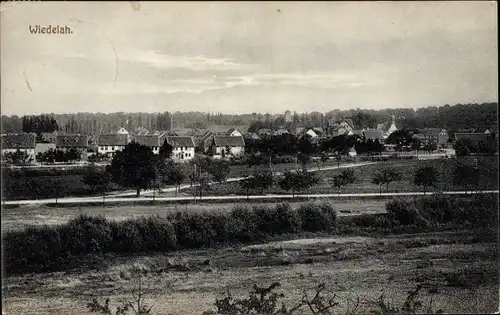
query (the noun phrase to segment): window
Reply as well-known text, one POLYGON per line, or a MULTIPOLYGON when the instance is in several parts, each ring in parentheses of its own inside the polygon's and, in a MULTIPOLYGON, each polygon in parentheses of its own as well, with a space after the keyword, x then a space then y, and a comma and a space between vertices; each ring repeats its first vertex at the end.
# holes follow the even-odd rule
POLYGON ((114 145, 112 148, 113 152, 115 149, 114 145))

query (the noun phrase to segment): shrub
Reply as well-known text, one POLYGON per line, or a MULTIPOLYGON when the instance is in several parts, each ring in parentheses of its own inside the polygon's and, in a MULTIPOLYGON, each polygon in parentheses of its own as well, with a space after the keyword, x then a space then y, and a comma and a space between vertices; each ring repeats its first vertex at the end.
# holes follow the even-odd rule
POLYGON ((298 210, 298 215, 302 224, 302 229, 306 231, 335 231, 337 218, 337 213, 329 203, 307 203, 300 206, 298 210))
POLYGON ((228 239, 237 241, 242 242, 255 240, 259 238, 260 234, 258 231, 257 219, 255 214, 250 207, 242 205, 238 205, 233 208, 233 210, 229 215, 227 228, 228 232, 228 239))
POLYGON ((175 249, 177 246, 177 236, 176 231, 172 223, 165 218, 158 216, 144 217, 136 221, 137 228, 143 242, 142 246, 145 251, 157 251, 164 252, 175 249))
POLYGON ((269 234, 277 234, 298 232, 301 228, 300 218, 298 217, 297 212, 291 209, 290 205, 283 203, 284 204, 279 204, 274 207, 257 206, 253 208, 254 215, 257 221, 257 228, 260 233, 264 235, 269 234))
POLYGON ((213 222, 214 222, 213 215, 206 213, 196 213, 178 212, 175 217, 174 223, 176 230, 178 245, 185 248, 190 248, 210 246, 215 245, 215 240, 218 232, 214 229, 213 222))
POLYGON ((386 209, 390 219, 394 225, 407 225, 426 226, 430 223, 423 218, 413 202, 403 199, 395 199, 390 201, 386 205, 386 209))

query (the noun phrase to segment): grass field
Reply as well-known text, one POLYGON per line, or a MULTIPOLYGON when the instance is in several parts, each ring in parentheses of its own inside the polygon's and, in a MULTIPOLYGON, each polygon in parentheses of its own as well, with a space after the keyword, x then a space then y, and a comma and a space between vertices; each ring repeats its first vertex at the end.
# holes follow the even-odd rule
POLYGON ((278 291, 287 294, 284 300, 288 305, 300 298, 300 289, 313 288, 319 282, 326 282, 328 288, 336 293, 339 304, 334 310, 334 314, 345 314, 345 310, 356 296, 360 297, 361 307, 357 314, 367 314, 374 306, 373 302, 384 292, 384 296, 395 304, 402 305, 407 291, 414 289, 420 283, 423 287, 421 300, 427 303, 432 299, 434 309, 441 308, 447 313, 490 313, 498 309, 498 273, 497 258, 498 246, 494 236, 486 236, 474 231, 391 236, 382 238, 360 237, 341 237, 274 242, 257 246, 238 246, 221 249, 189 250, 167 254, 132 257, 117 257, 110 259, 106 267, 95 269, 86 267, 69 272, 59 272, 14 276, 4 279, 4 302, 2 307, 6 314, 35 314, 40 315, 87 314, 85 304, 95 297, 102 301, 109 296, 113 307, 119 299, 130 299, 132 288, 137 285, 136 277, 141 277, 147 293, 146 302, 153 307, 152 314, 198 314, 213 308, 213 301, 228 289, 237 297, 245 297, 254 283, 264 286, 278 280, 282 284, 278 291))
MULTIPOLYGON (((413 178, 415 170, 422 166, 433 165, 439 170, 438 186, 436 190, 446 191, 459 190, 464 190, 465 187, 453 185, 453 168, 458 159, 436 159, 434 160, 407 160, 387 161, 365 166, 354 168, 356 179, 355 183, 343 188, 341 192, 352 193, 375 193, 380 191, 379 186, 372 183, 372 178, 374 173, 379 170, 386 167, 391 167, 397 169, 402 175, 402 180, 398 182, 394 182, 389 185, 389 192, 400 192, 423 191, 423 187, 416 187, 413 183, 413 178)), ((479 185, 480 189, 498 189, 498 157, 484 157, 478 157, 478 165, 481 176, 479 185)), ((337 169, 320 171, 320 183, 306 190, 301 191, 302 194, 329 193, 334 193, 338 190, 332 187, 330 181, 334 174, 339 174, 337 169)), ((238 184, 232 183, 214 184, 209 191, 204 193, 210 195, 228 195, 235 194, 244 195, 245 193, 238 184)), ((284 194, 288 193, 275 184, 273 187, 263 192, 271 194, 284 194)), ((193 194, 193 189, 186 189, 183 193, 187 195, 193 194)), ((382 191, 385 191, 385 187, 382 187, 382 191)), ((468 160, 474 159, 471 156, 468 160)))
MULTIPOLYGON (((31 225, 42 225, 46 224, 51 225, 64 223, 80 214, 99 215, 103 215, 107 218, 114 220, 123 220, 141 216, 156 215, 165 216, 173 212, 178 211, 198 212, 207 211, 231 211, 236 204, 234 203, 219 203, 215 204, 205 203, 199 203, 195 204, 179 204, 156 206, 117 206, 105 207, 101 206, 91 207, 81 207, 55 208, 40 206, 29 206, 18 208, 2 209, 2 233, 13 230, 19 230, 31 225)), ((329 199, 324 201, 329 201, 338 212, 339 215, 348 215, 368 213, 381 213, 385 212, 385 208, 386 200, 339 200, 329 199)), ((305 202, 290 202, 291 207, 295 209, 305 202)), ((267 204, 269 203, 252 203, 252 205, 267 204)))

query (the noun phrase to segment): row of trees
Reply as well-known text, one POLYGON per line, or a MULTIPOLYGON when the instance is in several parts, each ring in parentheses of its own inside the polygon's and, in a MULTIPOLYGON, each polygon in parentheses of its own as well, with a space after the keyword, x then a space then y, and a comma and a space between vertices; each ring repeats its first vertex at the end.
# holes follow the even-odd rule
POLYGON ((58 150, 50 149, 44 152, 38 152, 35 159, 39 162, 46 163, 63 162, 67 162, 80 160, 82 156, 82 152, 74 148, 68 150, 58 150))
MULTIPOLYGON (((290 127, 302 127, 319 126, 325 128, 328 121, 332 119, 351 118, 356 128, 374 128, 376 124, 390 121, 392 115, 396 116, 396 122, 400 128, 410 129, 430 127, 446 128, 450 131, 465 129, 485 129, 497 125, 497 117, 498 103, 493 103, 445 105, 440 107, 434 106, 416 109, 403 108, 376 110, 355 109, 345 110, 334 110, 326 113, 314 112, 309 113, 293 114, 290 127)), ((133 130, 139 127, 143 127, 152 130, 168 130, 172 127, 196 127, 203 128, 212 124, 227 125, 250 125, 250 130, 255 131, 261 128, 276 128, 285 125, 283 114, 274 115, 251 113, 253 114, 232 115, 218 113, 214 114, 198 112, 152 113, 126 113, 122 112, 106 114, 101 113, 49 114, 58 122, 59 130, 70 132, 89 133, 106 132, 115 132, 118 128, 123 127, 133 130), (174 126, 170 126, 171 114, 174 126)), ((23 128, 22 117, 14 116, 2 116, 2 132, 21 132, 23 128)))

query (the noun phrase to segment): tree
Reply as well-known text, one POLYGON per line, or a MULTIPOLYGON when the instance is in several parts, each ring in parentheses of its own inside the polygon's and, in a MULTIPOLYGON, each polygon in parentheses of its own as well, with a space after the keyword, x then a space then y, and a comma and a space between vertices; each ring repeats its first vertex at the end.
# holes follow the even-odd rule
POLYGON ((212 160, 210 163, 209 168, 209 172, 213 177, 215 181, 220 183, 224 182, 227 178, 230 172, 230 167, 227 161, 220 161, 212 160))
POLYGON ((337 151, 335 157, 335 158, 337 162, 337 168, 341 167, 340 166, 340 163, 342 159, 342 158, 341 154, 337 151))
POLYGON ((457 157, 461 157, 470 155, 471 151, 472 144, 471 143, 468 139, 463 138, 458 140, 457 140, 454 145, 454 147, 455 153, 457 157))
POLYGON ((338 193, 340 194, 341 192, 341 188, 348 185, 348 184, 352 184, 355 182, 356 178, 354 172, 354 170, 350 169, 345 169, 339 174, 337 174, 332 177, 331 184, 338 189, 338 193))
POLYGON ((239 183, 241 188, 246 192, 247 197, 248 199, 249 195, 250 191, 255 189, 256 187, 257 186, 255 177, 251 176, 247 176, 247 178, 246 178, 239 183))
POLYGON ((186 170, 182 167, 179 165, 174 165, 174 167, 170 169, 170 171, 168 174, 169 179, 175 186, 175 195, 177 196, 178 191, 180 190, 180 186, 186 176, 186 170))
POLYGON ((101 193, 103 198, 103 204, 105 201, 105 193, 109 188, 111 181, 111 177, 109 173, 103 170, 97 170, 95 166, 91 166, 87 168, 86 172, 83 176, 82 180, 84 184, 90 187, 93 193, 101 193))
POLYGON ((55 197, 55 202, 57 205, 58 201, 58 198, 61 197, 65 196, 67 192, 67 183, 62 180, 63 179, 57 178, 52 178, 47 181, 46 186, 50 190, 50 194, 55 197))
POLYGON ((111 174, 113 181, 114 181, 124 187, 134 188, 136 191, 136 196, 139 197, 141 190, 149 188, 156 177, 156 173, 154 153, 150 149, 149 147, 133 142, 125 146, 124 150, 117 152, 107 169, 107 171, 111 174))
POLYGON ((160 156, 166 158, 171 158, 173 151, 173 146, 167 142, 166 138, 163 144, 160 148, 159 153, 160 156))
POLYGON ((424 190, 424 194, 426 193, 427 189, 427 187, 436 187, 438 178, 438 170, 433 166, 423 166, 416 170, 415 174, 414 175, 414 184, 417 186, 423 186, 424 190))
POLYGON ((279 182, 279 186, 283 189, 287 191, 292 190, 292 195, 294 198, 296 192, 310 187, 318 182, 318 178, 311 173, 303 173, 293 172, 287 171, 289 172, 285 172, 282 178, 279 182))
POLYGON ((453 178, 453 184, 459 186, 464 185, 467 192, 468 189, 472 190, 473 188, 477 188, 479 184, 480 176, 479 168, 472 164, 463 162, 460 162, 455 165, 454 169, 453 178))
POLYGON ((328 161, 329 157, 327 153, 326 152, 322 152, 320 158, 321 161, 324 167, 324 164, 328 161))
POLYGON ((412 144, 411 146, 412 150, 416 151, 417 157, 418 155, 418 151, 419 151, 421 147, 421 143, 420 139, 416 138, 413 138, 412 144))
POLYGON ((402 179, 402 177, 401 173, 390 167, 389 167, 382 169, 374 173, 372 180, 372 183, 379 185, 380 191, 381 194, 381 188, 384 183, 386 186, 386 193, 388 190, 389 184, 394 181, 398 181, 402 179))
POLYGON ((303 172, 307 172, 307 165, 310 160, 312 155, 315 151, 315 147, 311 140, 309 136, 306 135, 299 139, 297 143, 297 158, 300 163, 301 163, 303 172))
POLYGON ((210 184, 209 186, 211 179, 210 174, 206 173, 202 173, 198 179, 198 186, 197 186, 200 198, 201 201, 203 194, 204 191, 208 191, 210 188, 210 184))

